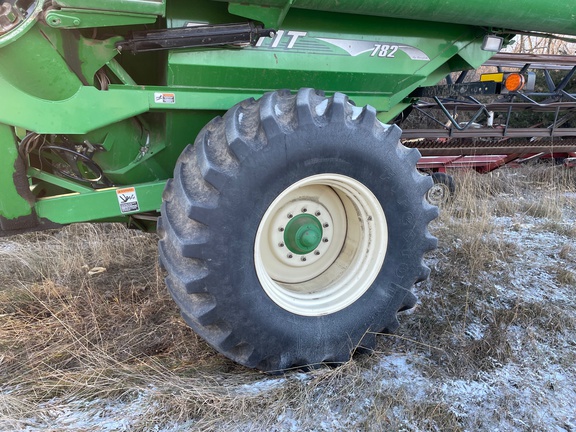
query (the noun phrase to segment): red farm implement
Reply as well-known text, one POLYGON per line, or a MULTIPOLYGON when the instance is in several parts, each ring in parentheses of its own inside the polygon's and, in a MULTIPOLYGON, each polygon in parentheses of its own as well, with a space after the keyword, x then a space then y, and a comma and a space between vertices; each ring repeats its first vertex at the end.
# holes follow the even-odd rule
POLYGON ((418 102, 411 108, 431 127, 404 129, 402 137, 404 145, 418 148, 422 155, 417 167, 423 171, 430 172, 436 182, 449 183, 453 188, 453 180, 446 174, 447 170, 463 168, 472 169, 480 173, 487 173, 506 165, 516 165, 541 160, 550 160, 568 167, 576 166, 576 89, 573 78, 576 73, 576 62, 572 56, 503 54, 496 55, 481 68, 480 82, 465 82, 466 72, 462 72, 456 79, 447 78, 446 84, 421 91, 418 102), (507 88, 509 76, 520 88, 507 88))

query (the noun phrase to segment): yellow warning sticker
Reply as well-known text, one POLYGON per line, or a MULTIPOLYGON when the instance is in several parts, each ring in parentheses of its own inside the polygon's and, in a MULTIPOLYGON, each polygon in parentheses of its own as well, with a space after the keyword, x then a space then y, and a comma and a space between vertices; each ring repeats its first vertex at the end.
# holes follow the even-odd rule
POLYGON ((154 95, 154 99, 155 103, 162 104, 175 104, 175 94, 173 93, 167 93, 155 92, 154 95))
POLYGON ((134 187, 128 187, 130 188, 117 189, 116 192, 121 212, 124 213, 130 213, 139 211, 139 205, 135 189, 134 187))

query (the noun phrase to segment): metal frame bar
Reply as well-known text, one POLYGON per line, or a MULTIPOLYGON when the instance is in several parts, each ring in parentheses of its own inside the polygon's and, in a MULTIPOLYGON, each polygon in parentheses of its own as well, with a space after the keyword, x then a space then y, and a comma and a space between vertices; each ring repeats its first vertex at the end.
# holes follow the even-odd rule
MULTIPOLYGON (((576 94, 567 93, 566 89, 576 75, 576 58, 569 56, 548 56, 499 54, 486 64, 495 66, 500 69, 513 60, 513 67, 518 67, 524 72, 536 66, 543 69, 548 92, 510 93, 504 101, 489 102, 483 103, 471 96, 464 95, 459 97, 445 98, 431 96, 432 102, 419 102, 414 108, 443 127, 439 129, 404 129, 403 134, 404 139, 427 138, 495 138, 542 137, 547 138, 576 136, 576 129, 560 127, 576 112, 576 94), (546 128, 510 128, 510 119, 514 111, 554 112, 554 119, 546 128), (487 116, 490 111, 504 113, 505 120, 501 128, 470 129, 471 125, 479 119, 483 113, 487 116), (549 71, 550 64, 558 63, 567 71, 560 83, 555 84, 549 71), (472 112, 471 119, 464 124, 457 122, 454 113, 460 110, 472 112), (440 110, 442 119, 432 114, 434 109, 440 110), (520 61, 526 61, 524 65, 520 66, 520 61)), ((462 83, 466 74, 459 74, 456 83, 462 83)), ((447 77, 447 84, 454 83, 452 77, 447 77)), ((429 97, 430 92, 425 92, 423 98, 429 97)), ((494 143, 496 147, 502 149, 501 145, 494 143)))
POLYGON ((166 180, 129 186, 125 186, 67 194, 46 198, 39 198, 35 204, 35 208, 38 216, 59 224, 67 224, 77 222, 103 220, 125 217, 127 221, 132 213, 120 213, 117 190, 134 188, 138 201, 138 211, 133 213, 152 212, 160 211, 159 205, 162 201, 162 193, 165 187, 166 180))

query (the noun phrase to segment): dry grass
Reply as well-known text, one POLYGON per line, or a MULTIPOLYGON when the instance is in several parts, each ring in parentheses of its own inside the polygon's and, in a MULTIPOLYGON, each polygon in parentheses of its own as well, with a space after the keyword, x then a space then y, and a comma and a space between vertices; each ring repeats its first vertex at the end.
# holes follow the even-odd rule
MULTIPOLYGON (((545 167, 505 171, 483 176, 457 172, 458 191, 455 200, 444 208, 431 230, 440 240, 440 248, 428 258, 432 268, 431 280, 417 287, 420 302, 414 311, 402 315, 399 334, 381 337, 377 354, 362 356, 337 369, 321 369, 306 373, 296 371, 280 377, 269 377, 241 367, 223 358, 187 328, 167 293, 157 263, 156 236, 127 230, 117 225, 77 225, 54 231, 0 240, 0 430, 60 430, 52 425, 65 412, 75 412, 97 419, 102 416, 130 420, 107 430, 267 430, 356 430, 377 431, 400 430, 487 430, 480 413, 462 415, 455 402, 441 398, 442 383, 472 380, 513 364, 523 364, 544 354, 548 363, 552 354, 546 347, 574 343, 575 313, 560 301, 523 298, 513 293, 518 285, 516 268, 527 247, 510 238, 512 232, 559 236, 563 239, 553 253, 559 264, 545 270, 556 287, 576 287, 574 213, 576 200, 566 198, 566 193, 574 193, 570 175, 545 167)), ((513 424, 509 413, 519 402, 504 394, 494 401, 502 405, 502 412, 492 414, 496 424, 513 424)), ((557 363, 569 367, 576 361, 575 354, 558 356, 557 363)), ((540 423, 524 419, 526 425, 519 430, 543 430, 540 423)))
MULTIPOLYGON (((510 339, 518 327, 535 329, 534 334, 542 332, 563 333, 576 328, 576 320, 560 307, 552 304, 545 308, 521 298, 503 299, 501 293, 502 288, 512 283, 519 256, 525 246, 508 237, 508 229, 520 230, 524 223, 530 222, 532 233, 549 232, 566 237, 568 241, 574 237, 574 199, 569 197, 574 190, 572 173, 545 166, 520 169, 500 170, 488 175, 480 175, 473 172, 454 172, 457 185, 456 198, 443 207, 440 218, 433 223, 432 231, 439 239, 439 249, 434 255, 431 279, 423 285, 425 294, 416 310, 400 328, 402 338, 394 343, 391 349, 396 350, 408 340, 419 341, 434 361, 434 374, 440 366, 447 375, 466 378, 516 360, 510 339)), ((566 243, 558 252, 558 257, 564 261, 548 270, 560 285, 574 285, 574 248, 566 243)))
POLYGON ((492 183, 490 177, 478 175, 472 172, 465 172, 457 177, 458 188, 454 200, 445 205, 438 220, 433 223, 432 231, 440 240, 440 251, 447 254, 445 259, 455 264, 448 273, 444 272, 447 279, 454 280, 461 279, 462 272, 472 280, 480 276, 483 271, 491 269, 495 266, 504 267, 514 254, 515 245, 503 239, 503 229, 494 223, 494 218, 499 212, 499 203, 508 201, 500 200, 499 193, 508 198, 509 193, 504 192, 505 186, 500 177, 494 177, 492 183))
POLYGON ((186 327, 165 290, 157 267, 156 236, 129 231, 120 226, 77 225, 58 231, 14 238, 2 249, 2 289, 0 293, 0 346, 2 354, 1 382, 6 386, 17 389, 2 401, 4 416, 14 410, 21 411, 55 397, 74 397, 103 398, 128 396, 157 380, 174 367, 195 369, 202 364, 215 368, 223 361, 210 361, 215 354, 186 327))

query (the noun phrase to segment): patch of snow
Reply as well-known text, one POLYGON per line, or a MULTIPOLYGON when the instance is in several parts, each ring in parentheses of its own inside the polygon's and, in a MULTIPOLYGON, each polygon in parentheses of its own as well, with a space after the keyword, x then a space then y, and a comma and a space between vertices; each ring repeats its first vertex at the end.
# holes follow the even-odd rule
POLYGON ((4 253, 9 254, 16 251, 18 249, 18 245, 16 243, 9 241, 4 241, 0 242, 0 253, 4 253))
POLYGON ((98 399, 92 400, 72 399, 64 400, 56 398, 38 405, 36 411, 36 416, 19 421, 17 428, 9 424, 6 420, 0 419, 0 430, 17 430, 21 432, 62 431, 87 431, 114 432, 125 432, 132 431, 136 425, 142 430, 158 432, 176 432, 192 430, 194 422, 170 422, 161 425, 157 423, 152 415, 154 411, 158 408, 152 398, 153 393, 141 392, 131 400, 116 400, 98 399))
POLYGON ((295 416, 292 410, 287 409, 285 413, 280 414, 277 418, 277 424, 282 428, 281 430, 289 432, 300 432, 302 429, 299 422, 294 418, 295 416))
POLYGON ((22 426, 21 432, 34 432, 42 430, 51 429, 56 426, 60 430, 92 430, 97 429, 101 431, 127 431, 136 418, 140 417, 142 410, 146 410, 146 404, 141 396, 130 402, 110 401, 96 399, 91 401, 76 399, 64 401, 56 398, 38 405, 37 410, 39 417, 30 418, 25 421, 26 426, 22 426))
POLYGON ((480 340, 483 338, 485 330, 486 330, 486 326, 483 326, 477 323, 468 323, 467 327, 466 328, 465 334, 473 340, 480 340))
POLYGON ((320 116, 324 115, 327 109, 328 103, 328 99, 324 99, 321 103, 316 106, 315 111, 318 116, 320 116))
POLYGON ((500 295, 504 298, 510 298, 514 297, 529 302, 546 302, 550 301, 574 303, 573 289, 569 287, 563 287, 557 282, 553 273, 548 270, 558 265, 557 255, 564 245, 574 242, 561 234, 539 230, 538 227, 543 225, 546 221, 528 217, 523 223, 514 223, 512 218, 506 217, 495 218, 496 223, 504 228, 504 239, 518 246, 517 251, 518 256, 510 266, 511 283, 506 288, 496 285, 500 295))
POLYGON ((246 384, 239 386, 236 390, 239 394, 248 395, 260 395, 279 388, 286 383, 286 378, 280 378, 278 379, 266 379, 254 382, 255 383, 246 384))
POLYGON ((282 110, 281 110, 279 105, 276 104, 274 107, 274 109, 276 116, 280 117, 282 114, 282 110))
POLYGON ((362 114, 363 110, 363 108, 361 107, 357 107, 352 105, 352 120, 356 120, 362 114))
POLYGON ((411 399, 418 402, 424 401, 427 397, 427 392, 430 386, 428 379, 423 374, 418 367, 421 360, 412 358, 411 356, 404 354, 391 354, 383 358, 374 369, 378 375, 383 377, 380 382, 380 386, 383 388, 403 389, 409 394, 411 399))

